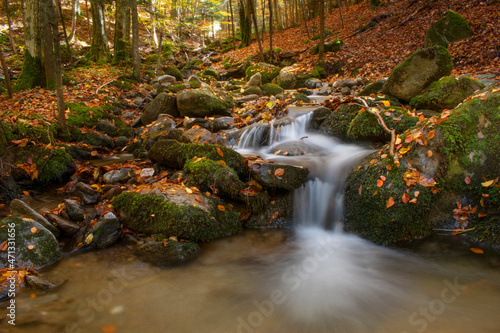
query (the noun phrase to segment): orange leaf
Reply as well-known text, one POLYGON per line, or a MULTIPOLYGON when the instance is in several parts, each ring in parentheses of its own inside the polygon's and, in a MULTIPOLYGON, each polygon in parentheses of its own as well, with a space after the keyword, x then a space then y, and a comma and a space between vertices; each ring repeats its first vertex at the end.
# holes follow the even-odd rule
POLYGON ((392 207, 395 203, 394 199, 392 198, 394 197, 390 197, 387 201, 386 206, 386 208, 388 208, 392 207))
POLYGON ((38 232, 38 231, 36 227, 33 227, 30 229, 33 234, 39 233, 38 232))
POLYGON ((432 139, 435 135, 435 132, 436 131, 433 130, 429 131, 429 132, 427 136, 428 139, 432 139))
POLYGON ((202 200, 197 196, 195 196, 195 200, 200 203, 202 203, 202 200))
POLYGON ((33 245, 29 245, 28 248, 30 250, 31 250, 35 247, 33 245))
POLYGON ((384 180, 378 179, 377 182, 377 187, 382 187, 384 182, 382 181, 384 180))
POLYGON ((405 143, 411 143, 413 140, 413 135, 412 134, 408 135, 405 139, 405 143))
POLYGON ((479 213, 478 216, 479 217, 481 218, 487 216, 487 214, 483 213, 479 213))
POLYGON ((275 170, 274 174, 276 177, 280 177, 284 174, 284 170, 283 168, 279 168, 275 170))
POLYGON ((30 196, 30 193, 27 191, 23 191, 23 194, 27 196, 30 196))
POLYGON ((427 155, 429 158, 433 156, 433 152, 430 150, 428 150, 427 153, 427 155))
POLYGON ((221 211, 225 211, 226 210, 224 206, 222 205, 218 205, 217 208, 221 211))
POLYGON ((386 177, 382 175, 381 174, 380 179, 383 181, 387 180, 386 179, 386 177))
POLYGON ((471 180, 470 177, 467 176, 464 180, 467 185, 470 184, 471 180))
POLYGON ((0 244, 0 251, 5 251, 8 247, 7 240, 3 242, 0 244))
POLYGON ((402 201, 406 204, 409 202, 410 198, 410 196, 406 193, 404 193, 402 197, 402 201))
POLYGON ((104 333, 115 333, 117 328, 116 325, 105 325, 107 326, 102 326, 101 328, 103 332, 104 333))
POLYGON ((414 194, 415 198, 417 198, 419 196, 420 192, 421 191, 415 191, 414 194))
POLYGON ((485 252, 481 249, 477 248, 470 248, 470 252, 471 251, 474 253, 478 254, 482 254, 485 252))
POLYGON ((223 157, 223 153, 221 149, 217 147, 216 150, 218 154, 222 157, 223 157))
POLYGON ((389 172, 392 168, 392 167, 389 163, 386 167, 389 172))
POLYGON ((416 204, 417 200, 417 198, 415 198, 409 201, 409 203, 411 203, 416 204))

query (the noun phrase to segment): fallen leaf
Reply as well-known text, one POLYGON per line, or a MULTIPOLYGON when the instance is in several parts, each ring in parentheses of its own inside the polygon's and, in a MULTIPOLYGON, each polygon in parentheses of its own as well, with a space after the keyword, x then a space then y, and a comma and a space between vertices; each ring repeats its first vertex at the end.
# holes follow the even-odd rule
POLYGON ((117 328, 117 326, 115 325, 105 325, 107 326, 102 326, 101 328, 103 332, 104 333, 115 333, 117 328))
POLYGON ((478 254, 482 254, 485 252, 481 249, 477 248, 470 248, 470 252, 471 251, 474 253, 478 254))
POLYGON ((382 181, 384 180, 378 179, 377 182, 377 187, 382 187, 384 182, 382 181))
POLYGON ((283 168, 279 168, 275 170, 274 174, 276 177, 280 177, 284 174, 284 170, 283 168))
POLYGON ((189 188, 185 188, 185 190, 188 194, 192 194, 193 192, 194 191, 189 188))
POLYGON ((387 107, 390 106, 390 101, 386 100, 385 100, 380 101, 384 104, 383 105, 387 107))
POLYGON ((31 250, 35 247, 33 245, 29 245, 28 248, 30 250, 31 250))
POLYGON ((435 130, 431 130, 431 132, 430 130, 427 136, 427 139, 432 139, 435 135, 435 130))
POLYGON ((464 180, 467 185, 469 185, 471 181, 470 177, 467 176, 464 180))
POLYGON ((217 208, 221 211, 225 211, 226 210, 224 206, 222 205, 218 205, 217 208))
POLYGON ((358 190, 360 197, 362 195, 363 185, 360 185, 359 189, 358 190))
POLYGON ((217 147, 216 150, 218 154, 222 157, 223 157, 223 153, 221 149, 217 147))
POLYGON ((428 150, 427 153, 427 155, 429 158, 433 156, 433 152, 430 150, 428 150))
POLYGON ((392 167, 389 163, 386 167, 389 172, 392 168, 392 167))
POLYGON ((407 136, 406 137, 404 141, 406 142, 404 143, 411 143, 413 140, 413 135, 411 134, 407 136))
POLYGON ((0 244, 0 251, 5 251, 8 247, 7 240, 3 242, 0 244))
POLYGON ((30 193, 27 191, 23 191, 23 194, 27 196, 30 196, 30 193))
POLYGON ((202 200, 197 196, 195 196, 195 200, 200 203, 202 203, 202 200))
POLYGON ((394 199, 392 198, 394 197, 390 197, 387 201, 386 206, 386 208, 388 208, 392 207, 395 203, 394 199))
POLYGON ((402 201, 406 204, 409 202, 410 198, 410 196, 406 193, 404 193, 402 197, 402 201))
POLYGON ((479 217, 481 218, 487 216, 487 214, 485 213, 479 213, 478 216, 479 217))
POLYGON ((406 154, 411 148, 409 145, 408 147, 404 147, 399 150, 399 153, 404 154, 406 154))
POLYGON ((409 203, 416 204, 417 200, 417 198, 415 198, 411 200, 410 199, 409 203))
POLYGON ((498 180, 498 178, 496 178, 496 179, 483 182, 480 184, 484 187, 489 187, 495 184, 498 180))
POLYGON ((33 227, 30 229, 33 234, 39 233, 38 232, 38 231, 36 227, 33 227))
POLYGON ((385 154, 382 154, 381 157, 382 159, 387 157, 389 155, 385 154))
POLYGON ((420 192, 421 191, 415 191, 414 194, 415 198, 417 198, 419 196, 420 192))

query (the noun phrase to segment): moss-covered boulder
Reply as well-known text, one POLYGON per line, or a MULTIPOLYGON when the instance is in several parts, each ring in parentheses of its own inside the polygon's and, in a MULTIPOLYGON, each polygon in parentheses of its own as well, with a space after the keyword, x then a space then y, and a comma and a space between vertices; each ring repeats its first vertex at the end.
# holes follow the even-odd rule
POLYGON ((357 115, 362 108, 362 107, 356 104, 343 104, 329 114, 320 126, 320 131, 328 135, 333 136, 342 140, 348 142, 352 141, 351 137, 347 135, 350 125, 352 121, 357 115))
POLYGON ((249 168, 250 173, 253 179, 254 179, 261 185, 268 188, 280 188, 288 190, 293 190, 298 188, 305 183, 309 172, 308 168, 282 164, 272 163, 261 160, 259 161, 252 162, 249 168))
POLYGON ((245 73, 246 75, 246 79, 249 80, 253 75, 257 73, 261 73, 262 79, 262 84, 271 83, 274 78, 277 77, 280 71, 280 68, 276 66, 269 64, 261 62, 250 66, 246 69, 245 73))
POLYGON ((387 80, 379 80, 377 81, 372 83, 368 85, 360 91, 357 95, 358 96, 370 96, 371 94, 375 94, 379 93, 382 89, 386 81, 387 80))
POLYGON ((124 225, 135 231, 148 234, 163 234, 168 238, 172 236, 182 239, 193 241, 208 241, 212 239, 228 236, 241 232, 241 225, 237 213, 231 210, 230 207, 215 199, 200 193, 189 194, 183 190, 173 191, 156 189, 139 193, 125 192, 114 198, 113 205, 117 210, 124 225))
POLYGON ((246 96, 253 95, 262 96, 263 92, 261 88, 258 86, 250 86, 246 88, 245 89, 241 94, 244 96, 246 96))
POLYGON ((159 114, 166 114, 170 115, 174 117, 178 117, 179 113, 177 107, 177 100, 175 95, 171 94, 163 93, 159 93, 154 99, 145 109, 141 117, 141 121, 143 125, 147 125, 158 119, 159 114))
POLYGON ((432 83, 423 94, 413 97, 410 102, 411 105, 418 109, 429 109, 437 111, 441 111, 445 109, 453 109, 476 91, 485 87, 485 85, 477 81, 467 77, 459 77, 448 76, 442 78, 438 81, 432 83))
POLYGON ((383 87, 382 92, 386 94, 391 95, 405 101, 409 101, 433 82, 438 80, 444 76, 450 75, 453 67, 452 59, 447 49, 442 46, 437 45, 432 47, 418 50, 392 70, 386 82, 383 87))
POLYGON ((170 65, 166 67, 165 67, 162 69, 164 73, 164 74, 173 76, 174 77, 175 77, 178 82, 183 82, 184 79, 182 74, 178 68, 174 66, 170 65))
POLYGON ((267 96, 275 96, 283 93, 284 91, 284 89, 279 86, 279 85, 271 83, 268 83, 262 86, 262 88, 263 94, 267 96))
POLYGON ((449 43, 467 38, 472 36, 473 32, 470 27, 468 21, 459 14, 451 10, 447 10, 438 21, 432 24, 426 34, 424 43, 425 47, 431 47, 435 45, 439 45, 448 48, 449 43))
POLYGON ((187 160, 190 160, 196 157, 205 157, 208 159, 215 161, 223 160, 229 167, 233 169, 240 175, 244 169, 244 157, 235 151, 227 147, 209 144, 186 144, 180 143, 174 140, 158 140, 148 152, 148 157, 154 162, 170 167, 178 169, 182 169, 187 160))
MULTIPOLYGON (((334 40, 329 43, 325 43, 324 46, 324 52, 327 53, 332 52, 336 52, 340 51, 343 44, 344 44, 342 40, 341 39, 338 39, 334 40)), ((315 55, 319 54, 319 44, 310 49, 310 54, 315 55)))
POLYGON ((228 94, 220 91, 216 91, 209 87, 201 87, 203 88, 184 90, 177 94, 177 107, 181 116, 194 117, 198 117, 202 118, 206 116, 220 115, 224 115, 226 116, 231 115, 231 110, 234 106, 234 99, 228 94))
POLYGON ((216 161, 205 158, 195 158, 185 162, 184 169, 191 180, 202 188, 207 190, 211 186, 217 189, 221 195, 235 199, 239 199, 242 197, 241 190, 245 189, 245 184, 239 179, 237 173, 222 160, 216 161))
POLYGON ((27 217, 35 221, 46 228, 46 229, 52 233, 57 237, 59 236, 60 232, 57 228, 44 217, 34 209, 27 204, 21 200, 17 199, 14 199, 10 202, 9 207, 12 215, 17 216, 22 216, 27 217))
POLYGON ((26 269, 32 266, 38 270, 53 264, 61 259, 61 254, 57 240, 53 234, 40 224, 29 218, 15 217, 6 217, 0 221, 0 243, 7 241, 7 249, 0 252, 0 268, 8 267, 11 263, 15 267, 24 268, 26 269), (8 257, 10 252, 15 257, 15 261, 8 257))
POLYGON ((280 70, 277 80, 278 85, 282 88, 285 89, 294 89, 297 83, 297 78, 293 71, 294 67, 285 67, 280 70))
POLYGON ((210 76, 212 77, 216 80, 219 80, 219 74, 214 70, 210 68, 203 70, 202 74, 206 76, 210 76))

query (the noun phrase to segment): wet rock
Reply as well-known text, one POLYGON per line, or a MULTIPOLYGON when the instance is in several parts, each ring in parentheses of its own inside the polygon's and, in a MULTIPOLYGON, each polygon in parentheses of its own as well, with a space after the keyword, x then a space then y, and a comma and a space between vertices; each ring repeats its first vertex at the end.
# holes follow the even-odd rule
POLYGON ((358 96, 370 96, 371 94, 375 94, 379 93, 382 89, 386 81, 387 80, 379 80, 375 82, 371 84, 370 84, 360 91, 357 95, 358 96))
POLYGON ((288 165, 266 162, 262 160, 251 163, 249 163, 249 170, 252 177, 261 185, 265 187, 276 188, 281 188, 289 190, 293 190, 299 187, 306 182, 308 173, 307 168, 288 165))
POLYGON ((77 194, 79 194, 85 204, 93 204, 97 202, 100 195, 100 193, 96 191, 89 185, 81 182, 77 182, 75 185, 77 190, 78 190, 77 194))
POLYGON ((357 115, 362 108, 361 106, 353 104, 343 104, 332 112, 327 117, 320 127, 321 132, 333 136, 347 142, 353 141, 347 134, 352 121, 357 115))
POLYGON ((209 119, 201 118, 189 118, 185 123, 184 128, 187 130, 192 128, 192 127, 196 125, 206 129, 211 132, 216 132, 214 129, 214 122, 209 119))
POLYGON ((243 163, 244 159, 242 155, 231 149, 226 147, 209 144, 185 144, 172 140, 158 140, 148 152, 148 156, 153 162, 170 167, 178 169, 182 169, 186 161, 196 157, 204 157, 216 161, 223 160, 230 167, 240 174, 243 172, 243 163))
POLYGON ((58 238, 60 231, 53 225, 44 217, 24 202, 18 199, 13 199, 10 204, 9 207, 11 211, 11 214, 19 216, 26 216, 32 219, 54 234, 58 238))
MULTIPOLYGON (((21 268, 28 268, 33 265, 36 270, 52 265, 61 259, 61 254, 57 240, 53 233, 37 222, 30 218, 13 216, 0 220, 0 239, 7 240, 13 232, 7 232, 12 229, 15 229, 15 261, 14 266, 21 268)), ((0 260, 5 266, 8 262, 8 251, 0 251, 0 260)))
POLYGON ((233 97, 223 92, 219 91, 216 93, 211 87, 203 87, 197 89, 183 90, 177 94, 177 104, 180 115, 190 117, 197 117, 202 118, 206 116, 220 115, 229 116, 234 105, 233 97))
POLYGON ((58 283, 54 283, 52 282, 35 275, 28 275, 24 278, 29 287, 33 288, 34 289, 39 289, 43 290, 52 289, 57 287, 61 285, 63 282, 58 283))
POLYGON ((311 78, 305 81, 305 86, 310 89, 321 88, 322 84, 321 85, 321 80, 316 78, 311 78))
POLYGON ((113 202, 124 225, 133 230, 148 234, 163 234, 168 238, 174 236, 180 239, 194 241, 204 241, 227 236, 241 232, 241 224, 237 214, 222 202, 201 193, 195 194, 190 194, 183 190, 171 191, 165 189, 154 189, 136 193, 126 192, 116 197, 113 202))
POLYGON ((101 132, 107 135, 114 136, 116 136, 118 133, 118 128, 110 121, 105 119, 101 119, 96 126, 96 129, 101 132))
POLYGON ((155 98, 145 109, 141 117, 141 121, 143 125, 147 125, 157 120, 160 114, 167 114, 175 117, 179 117, 179 112, 177 108, 176 96, 172 94, 160 93, 155 98))
POLYGON ((158 241, 151 238, 146 240, 141 244, 137 246, 136 254, 143 260, 154 263, 156 265, 169 265, 183 263, 193 259, 198 254, 201 249, 197 243, 191 242, 180 242, 168 239, 158 241))
POLYGON ((66 234, 69 236, 74 236, 81 228, 81 226, 62 217, 51 213, 47 213, 47 218, 66 234))
POLYGON ((95 132, 90 132, 86 133, 82 133, 82 137, 81 141, 89 145, 99 147, 110 148, 110 149, 114 147, 114 142, 112 138, 107 135, 101 133, 95 132))
POLYGON ((107 247, 115 243, 119 238, 121 234, 121 225, 117 218, 113 213, 109 212, 102 216, 99 220, 88 232, 85 237, 85 242, 86 244, 98 249, 107 247))
POLYGON ((452 59, 447 49, 441 46, 435 46, 418 50, 391 71, 389 77, 383 87, 382 92, 389 95, 393 96, 405 101, 409 101, 433 82, 438 80, 442 77, 450 75, 453 67, 452 59))
POLYGON ((213 132, 218 132, 222 130, 226 130, 231 128, 233 123, 234 123, 234 119, 231 117, 221 117, 214 119, 214 127, 213 132))
POLYGON ((358 85, 358 81, 355 79, 340 79, 333 83, 332 86, 334 88, 341 88, 345 87, 352 88, 358 85))
POLYGON ((120 148, 121 148, 125 147, 128 143, 128 138, 125 136, 119 136, 115 141, 115 147, 120 148))
POLYGON ((485 87, 485 85, 475 80, 465 77, 456 78, 456 77, 449 76, 440 79, 439 81, 434 82, 428 87, 424 93, 414 97, 411 99, 410 104, 418 109, 429 109, 437 111, 441 111, 445 109, 453 109, 476 91, 485 87))
POLYGON ((252 76, 245 85, 246 89, 248 87, 261 87, 262 85, 262 76, 260 72, 258 72, 252 76))
POLYGON ((179 183, 183 182, 187 179, 186 176, 187 176, 185 171, 181 170, 176 172, 168 179, 172 182, 175 183, 175 182, 179 183))
POLYGON ((103 175, 103 181, 107 184, 124 183, 134 176, 134 174, 131 169, 127 168, 121 168, 121 169, 109 171, 103 175))
POLYGON ((328 108, 324 107, 320 107, 318 108, 313 110, 312 112, 313 114, 311 120, 311 125, 313 129, 318 130, 319 130, 321 125, 331 113, 332 111, 328 108))
POLYGON ((321 147, 310 144, 305 142, 301 140, 294 141, 287 141, 283 143, 273 146, 269 151, 269 153, 277 155, 288 156, 299 156, 313 154, 317 154, 323 151, 321 147))
POLYGON ((84 212, 83 208, 79 202, 75 200, 69 199, 65 199, 64 201, 65 205, 65 209, 68 215, 71 220, 76 222, 83 221, 84 219, 84 212))
POLYGON ((468 21, 459 14, 451 10, 447 10, 438 21, 432 24, 426 34, 424 43, 425 47, 431 47, 435 45, 439 45, 448 48, 449 43, 467 38, 472 36, 473 32, 470 27, 468 21))
POLYGON ((246 228, 259 229, 276 229, 290 227, 293 222, 292 218, 293 206, 293 194, 289 192, 289 194, 273 198, 261 212, 252 214, 249 219, 245 221, 244 225, 246 228))
POLYGON ((123 189, 118 186, 108 186, 105 188, 105 192, 103 195, 103 199, 106 200, 111 200, 116 196, 122 193, 123 191, 123 189))
POLYGON ((205 128, 198 127, 196 128, 192 128, 184 132, 181 137, 181 141, 186 143, 203 144, 207 144, 222 145, 222 143, 218 136, 214 134, 205 128))

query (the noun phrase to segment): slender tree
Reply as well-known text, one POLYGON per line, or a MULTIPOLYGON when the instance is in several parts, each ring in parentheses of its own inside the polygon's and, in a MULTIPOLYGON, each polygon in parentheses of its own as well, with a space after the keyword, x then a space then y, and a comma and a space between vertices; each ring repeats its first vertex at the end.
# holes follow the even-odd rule
POLYGON ((255 28, 256 37, 258 42, 259 49, 260 55, 261 60, 263 61, 265 60, 264 57, 263 49, 261 41, 259 37, 258 27, 256 14, 255 5, 253 0, 249 0, 249 4, 250 4, 253 21, 255 28))
POLYGON ((273 17, 272 0, 268 0, 269 12, 269 36, 270 48, 271 60, 272 62, 273 52, 273 17))
POLYGON ((117 64, 130 58, 130 43, 131 15, 131 5, 130 0, 116 0, 115 23, 114 50, 113 64, 117 64))
POLYGON ((4 3, 4 10, 6 14, 8 24, 9 38, 9 43, 10 41, 12 51, 14 54, 17 53, 16 47, 14 41, 13 35, 12 26, 10 15, 9 4, 8 0, 5 0, 4 3))
POLYGON ((324 0, 319 0, 319 7, 320 27, 320 33, 319 52, 319 56, 318 63, 321 67, 323 65, 324 55, 325 32, 325 27, 324 29, 325 24, 324 5, 324 0))
POLYGON ((239 0, 239 17, 240 23, 241 41, 240 48, 241 48, 251 45, 251 32, 252 28, 251 15, 251 6, 250 4, 252 0, 239 0))
POLYGON ((92 37, 91 48, 89 54, 90 59, 97 61, 107 61, 109 52, 108 41, 106 30, 104 12, 104 8, 105 0, 90 0, 91 5, 92 19, 92 37))
POLYGON ((75 36, 77 19, 80 14, 80 1, 78 0, 72 0, 73 5, 72 16, 72 21, 71 30, 69 38, 70 42, 72 42, 75 36))
POLYGON ((140 68, 139 45, 139 23, 138 19, 137 0, 130 0, 131 7, 132 25, 132 54, 133 76, 138 82, 140 79, 140 68))
POLYGON ((8 95, 9 98, 12 98, 13 92, 12 93, 12 88, 9 71, 4 57, 2 50, 0 46, 0 60, 2 68, 6 83, 8 95))
POLYGON ((231 21, 232 35, 232 39, 233 49, 237 48, 236 47, 235 43, 236 43, 235 27, 234 20, 233 11, 232 0, 229 0, 230 11, 231 17, 231 21))

